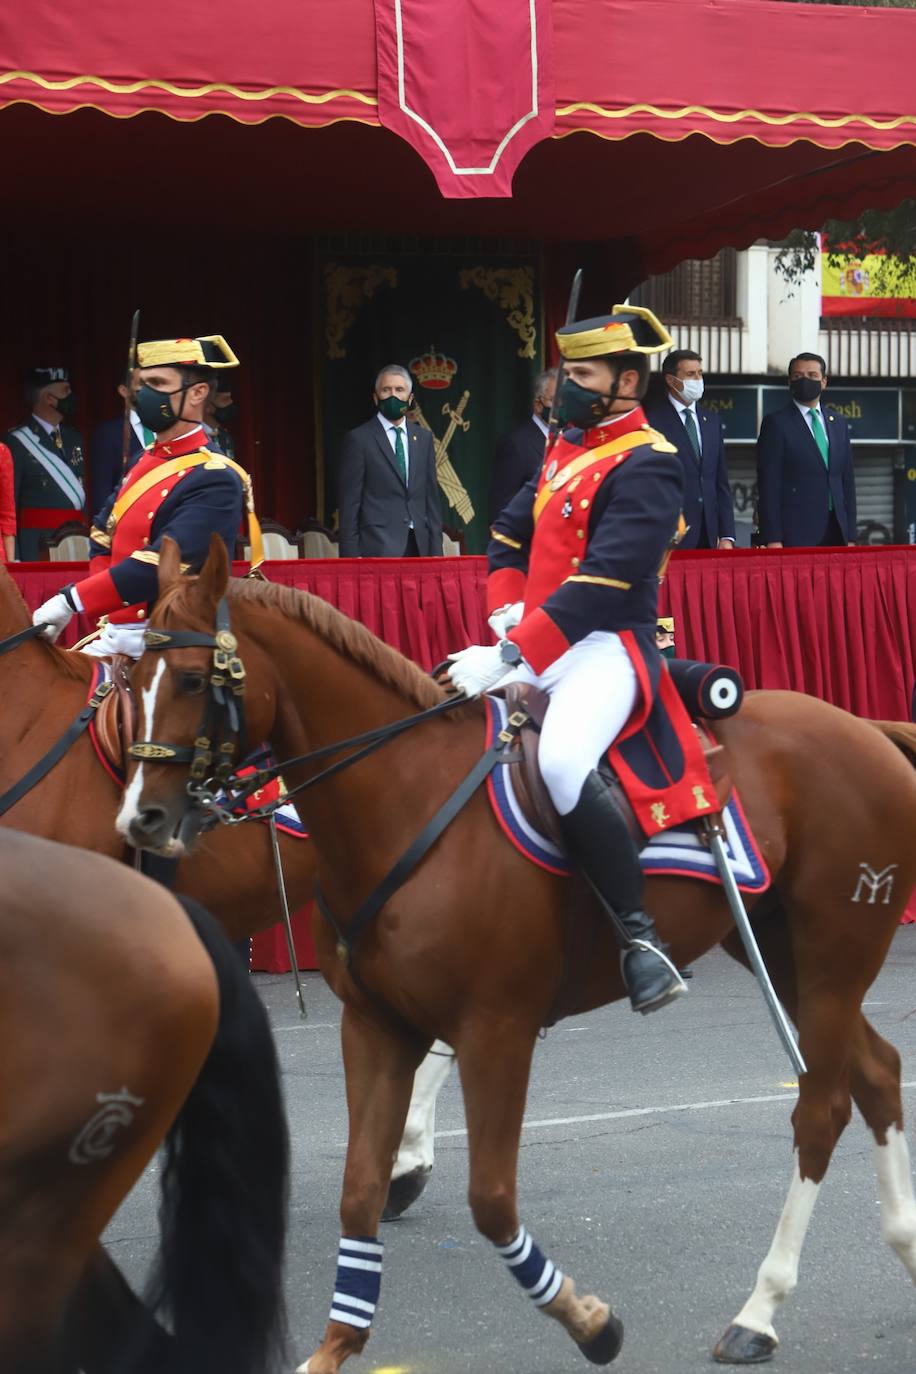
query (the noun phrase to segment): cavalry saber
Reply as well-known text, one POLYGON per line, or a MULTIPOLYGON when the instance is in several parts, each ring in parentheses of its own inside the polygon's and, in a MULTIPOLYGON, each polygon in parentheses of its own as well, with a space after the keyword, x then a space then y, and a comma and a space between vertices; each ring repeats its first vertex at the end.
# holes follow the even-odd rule
POLYGON ((130 392, 136 360, 139 330, 140 311, 138 307, 133 314, 131 323, 125 377, 125 387, 128 393, 124 403, 124 416, 123 420, 121 453, 122 459, 122 477, 126 474, 130 450, 131 424, 130 420, 131 410, 130 392))
POLYGON ((794 1072, 798 1076, 807 1072, 806 1065, 799 1048, 792 1025, 775 991, 759 949, 743 900, 729 865, 724 843, 721 820, 709 818, 706 823, 706 834, 737 929, 777 1031, 789 1058, 794 1072))
POLYGON ((303 1019, 307 1019, 307 1014, 300 977, 285 883, 283 874, 275 812, 272 812, 269 819, 269 825, 277 883, 281 899, 284 925, 291 966, 295 981, 297 998, 300 1012, 303 1019))
MULTIPOLYGON (((571 286, 565 322, 568 326, 576 321, 583 276, 583 270, 580 266, 575 272, 571 286)), ((560 431, 560 425, 558 415, 558 406, 555 400, 551 413, 545 448, 544 465, 546 463, 559 437, 560 431)), ((562 377, 558 376, 557 387, 558 392, 562 377)))

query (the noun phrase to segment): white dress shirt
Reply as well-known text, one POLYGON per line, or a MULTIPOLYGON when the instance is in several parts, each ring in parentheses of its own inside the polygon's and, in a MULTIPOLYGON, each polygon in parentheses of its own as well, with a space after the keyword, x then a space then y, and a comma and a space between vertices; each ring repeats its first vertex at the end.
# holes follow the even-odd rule
POLYGON ((696 429, 697 440, 701 455, 703 446, 702 441, 702 431, 699 417, 696 410, 696 403, 686 405, 669 392, 668 398, 686 429, 685 412, 689 411, 692 415, 696 429))
POLYGON ((405 461, 406 479, 409 483, 410 462, 408 441, 409 437, 405 417, 394 423, 378 412, 377 417, 385 431, 393 452, 396 457, 396 446, 395 431, 400 430, 403 437, 403 445, 405 461))
POLYGON ((814 437, 813 423, 811 417, 814 412, 818 414, 826 435, 826 425, 819 401, 814 407, 794 400, 794 403, 805 420, 807 426, 814 437))
POLYGON ((55 425, 39 416, 33 413, 31 418, 40 426, 49 437, 55 440, 55 435, 59 436, 59 424, 55 425))

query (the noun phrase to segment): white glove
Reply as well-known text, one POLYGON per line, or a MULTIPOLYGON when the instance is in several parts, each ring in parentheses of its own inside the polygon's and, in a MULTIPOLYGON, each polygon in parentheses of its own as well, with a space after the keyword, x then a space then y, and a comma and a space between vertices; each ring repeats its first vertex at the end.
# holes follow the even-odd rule
POLYGON ((453 665, 447 672, 454 687, 469 697, 476 697, 494 687, 515 669, 503 661, 499 645, 475 645, 455 654, 449 655, 449 662, 453 665))
POLYGON ((509 630, 518 625, 522 619, 524 610, 524 604, 521 600, 517 602, 508 604, 493 612, 488 619, 488 623, 495 636, 499 639, 505 638, 509 630))
POLYGON ((75 613, 63 595, 59 592, 41 605, 34 613, 32 619, 33 626, 44 623, 48 626, 45 632, 45 637, 52 642, 56 641, 75 613))

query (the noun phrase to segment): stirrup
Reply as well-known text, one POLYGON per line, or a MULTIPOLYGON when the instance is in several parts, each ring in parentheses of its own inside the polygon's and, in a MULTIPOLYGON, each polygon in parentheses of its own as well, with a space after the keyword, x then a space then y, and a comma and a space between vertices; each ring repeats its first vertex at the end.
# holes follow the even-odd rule
POLYGON ((633 938, 625 949, 620 952, 622 961, 632 949, 639 949, 653 954, 663 961, 674 975, 677 983, 677 991, 685 993, 689 991, 679 970, 661 948, 644 940, 633 938))
POLYGON ((620 963, 621 975, 630 1000, 632 1010, 646 1016, 663 1008, 689 990, 679 971, 663 951, 658 947, 638 938, 632 938, 628 946, 620 950, 620 963), (659 958, 673 975, 673 981, 653 999, 637 1005, 633 1000, 633 994, 627 977, 626 958, 634 950, 651 953, 659 958))

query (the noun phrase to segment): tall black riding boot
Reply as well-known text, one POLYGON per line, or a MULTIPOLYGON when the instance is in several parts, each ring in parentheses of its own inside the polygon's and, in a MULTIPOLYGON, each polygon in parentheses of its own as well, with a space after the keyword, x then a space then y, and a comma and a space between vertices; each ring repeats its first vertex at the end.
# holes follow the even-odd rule
POLYGON ((572 855, 606 910, 621 949, 621 968, 633 1009, 645 1013, 655 1011, 686 990, 674 966, 665 957, 667 947, 660 941, 651 917, 643 909, 644 881, 637 850, 621 813, 596 770, 587 777, 574 810, 561 818, 564 836, 572 855))

